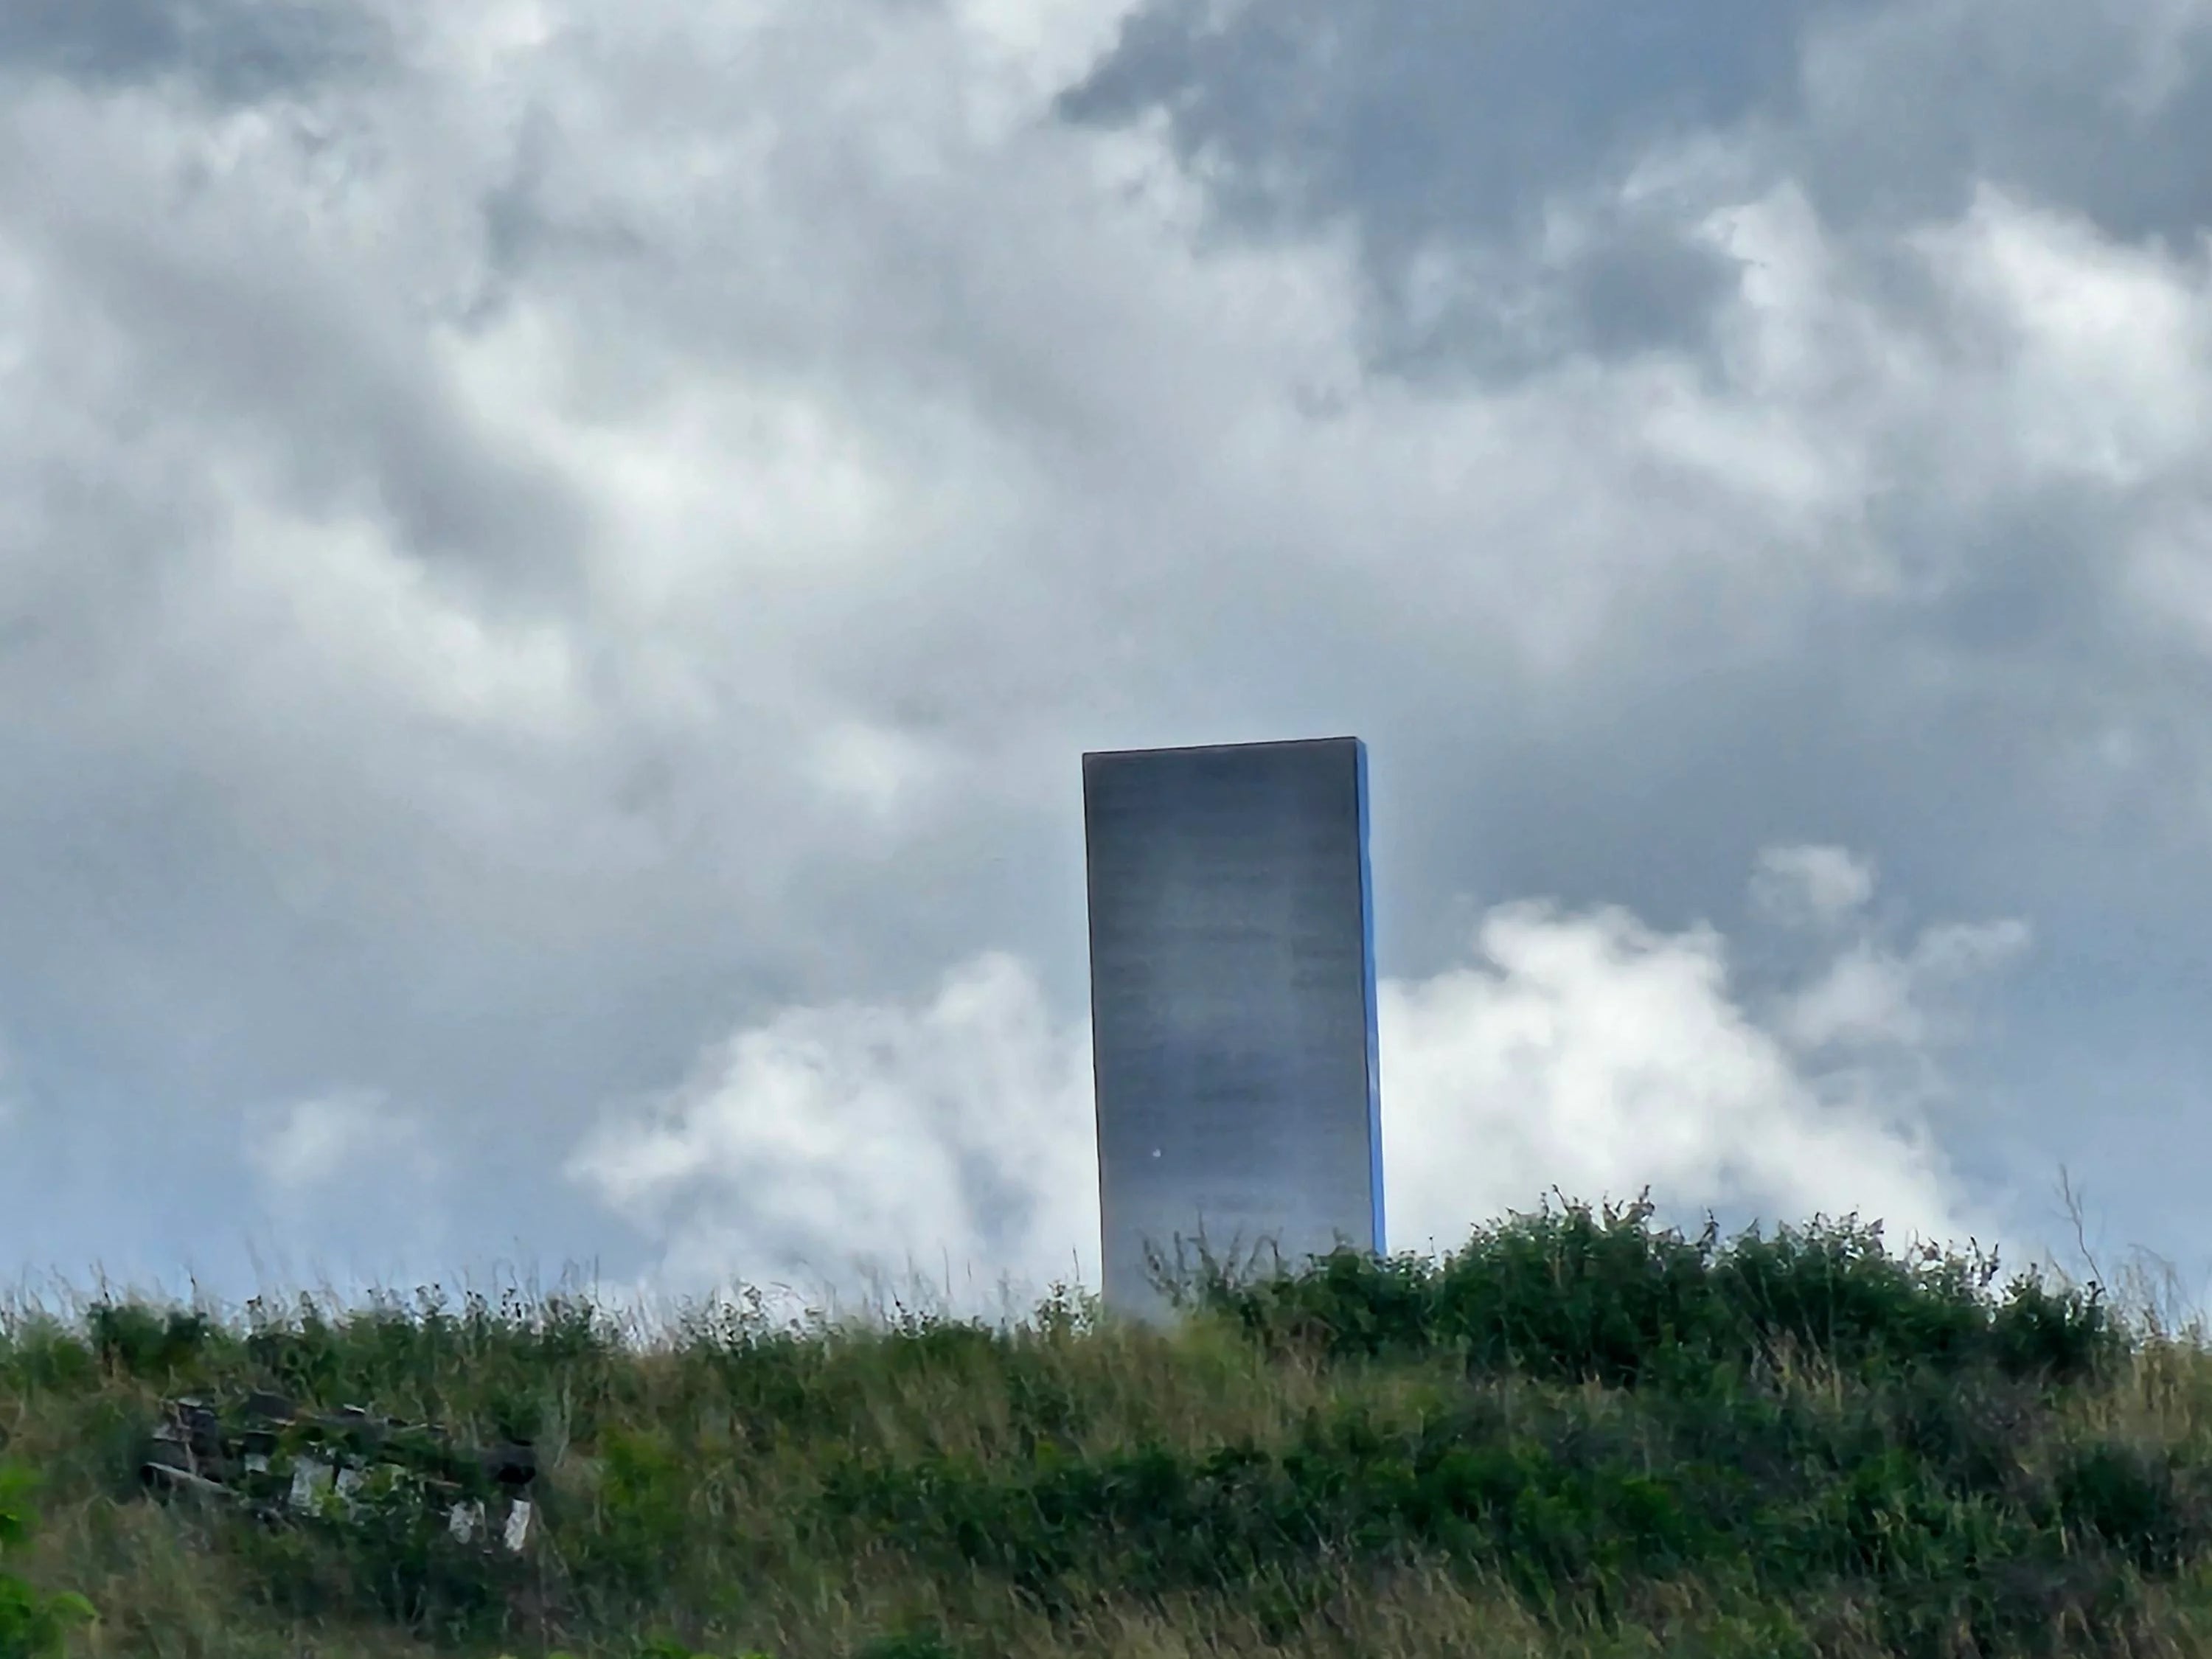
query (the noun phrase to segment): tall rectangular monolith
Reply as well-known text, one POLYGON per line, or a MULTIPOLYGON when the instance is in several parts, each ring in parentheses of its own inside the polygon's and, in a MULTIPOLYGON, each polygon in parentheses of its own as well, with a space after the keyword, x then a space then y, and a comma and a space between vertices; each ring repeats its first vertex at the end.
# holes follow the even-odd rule
POLYGON ((1151 1319, 1168 1311, 1154 1282, 1154 1262, 1194 1261, 1199 1246, 1222 1261, 1297 1267, 1341 1245, 1380 1251, 1384 1244, 1366 752, 1358 738, 1340 738, 1085 754, 1083 757, 1095 1079, 1102 1202, 1103 1295, 1109 1308, 1151 1319))

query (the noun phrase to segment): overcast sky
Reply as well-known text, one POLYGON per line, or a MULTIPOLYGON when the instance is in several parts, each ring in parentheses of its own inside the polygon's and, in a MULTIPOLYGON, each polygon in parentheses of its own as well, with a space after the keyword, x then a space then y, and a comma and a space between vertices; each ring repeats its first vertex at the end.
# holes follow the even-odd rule
POLYGON ((910 1262, 971 1291, 1097 1273, 1079 758, 1083 750, 1357 733, 1371 751, 1390 1244, 1425 1249, 1557 1188, 1738 1225, 1856 1212, 1908 1236, 2069 1253, 2058 1172, 2084 1189, 2094 1246, 2162 1253, 2194 1290, 2212 1267, 2212 3, 2072 0, 15 0, 0 11, 0 1258, 28 1273, 247 1294, 331 1278, 405 1285, 514 1268, 693 1294, 734 1279, 833 1285, 910 1262))

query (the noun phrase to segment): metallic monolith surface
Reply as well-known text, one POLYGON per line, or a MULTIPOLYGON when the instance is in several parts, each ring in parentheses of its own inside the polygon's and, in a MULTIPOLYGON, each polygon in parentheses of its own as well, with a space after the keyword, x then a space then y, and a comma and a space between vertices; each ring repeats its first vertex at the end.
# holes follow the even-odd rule
POLYGON ((1218 1259, 1301 1264, 1341 1244, 1381 1251, 1383 1237, 1371 886, 1367 848, 1366 755, 1356 738, 1086 754, 1083 757, 1095 1076, 1102 1202, 1103 1296, 1109 1308, 1149 1319, 1166 1313, 1147 1265, 1146 1245, 1189 1261, 1200 1240, 1218 1259))

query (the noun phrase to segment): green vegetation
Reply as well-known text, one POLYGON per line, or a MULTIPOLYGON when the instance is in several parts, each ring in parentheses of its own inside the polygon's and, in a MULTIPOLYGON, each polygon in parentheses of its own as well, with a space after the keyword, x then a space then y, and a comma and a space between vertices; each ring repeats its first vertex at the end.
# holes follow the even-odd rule
MULTIPOLYGON (((69 1629, 94 1620, 94 1609, 82 1595, 66 1592, 42 1595, 15 1574, 0 1571, 0 1659, 55 1659, 64 1652, 69 1629)), ((37 1480, 30 1470, 14 1465, 0 1467, 0 1551, 21 1546, 30 1533, 29 1504, 37 1480)))
POLYGON ((1899 1656, 2212 1654, 2212 1353, 2148 1310, 2120 1314, 2101 1293, 1939 1251, 1902 1260, 1855 1223, 1689 1239, 1636 1205, 1549 1206, 1483 1230, 1444 1261, 1334 1257, 1303 1274, 1240 1283, 1208 1268, 1188 1288, 1192 1316, 1172 1334, 1120 1327, 1064 1291, 1005 1329, 899 1313, 862 1323, 775 1322, 757 1299, 688 1310, 645 1334, 574 1297, 251 1305, 236 1317, 126 1301, 0 1316, 0 1455, 37 1476, 40 1528, 28 1534, 29 1487, 0 1486, 0 1654, 562 1659, 1009 1659, 1289 1656, 1899 1656), (463 1545, 421 1504, 365 1491, 344 1524, 263 1525, 240 1506, 141 1492, 137 1463, 163 1397, 256 1388, 536 1444, 539 1524, 520 1554, 463 1545))

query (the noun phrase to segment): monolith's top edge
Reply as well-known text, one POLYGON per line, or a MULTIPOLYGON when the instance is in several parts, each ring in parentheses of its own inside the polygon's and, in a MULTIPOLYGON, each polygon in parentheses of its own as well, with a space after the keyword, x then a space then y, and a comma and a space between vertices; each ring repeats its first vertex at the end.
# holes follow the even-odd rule
POLYGON ((1361 739, 1349 733, 1316 738, 1260 740, 1255 742, 1168 745, 1144 748, 1083 751, 1083 760, 1143 755, 1194 753, 1309 746, 1334 743, 1361 743, 1361 739))

